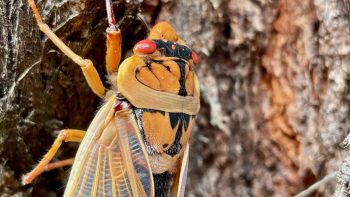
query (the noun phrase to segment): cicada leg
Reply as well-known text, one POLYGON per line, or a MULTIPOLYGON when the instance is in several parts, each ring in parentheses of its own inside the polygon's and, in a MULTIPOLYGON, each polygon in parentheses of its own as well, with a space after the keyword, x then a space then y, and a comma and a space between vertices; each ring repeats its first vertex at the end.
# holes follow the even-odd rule
POLYGON ((106 32, 107 34, 107 42, 106 61, 106 68, 109 74, 110 73, 117 72, 119 63, 120 62, 121 52, 121 37, 120 30, 118 29, 114 30, 110 28, 107 28, 106 32))
POLYGON ((23 176, 22 180, 22 184, 25 185, 31 183, 47 166, 53 157, 57 152, 63 142, 81 142, 84 137, 85 133, 85 131, 80 130, 66 129, 61 131, 55 140, 53 144, 49 150, 44 156, 42 159, 31 172, 23 176))
POLYGON ((59 168, 66 166, 70 166, 73 165, 74 161, 74 158, 69 158, 71 159, 67 159, 51 163, 47 164, 45 168, 44 169, 45 171, 49 171, 59 168))
POLYGON ((48 25, 43 22, 36 5, 34 1, 35 0, 28 0, 28 2, 32 9, 37 22, 39 27, 42 32, 48 36, 48 37, 60 50, 77 64, 80 66, 86 79, 88 83, 88 84, 94 93, 100 97, 104 96, 105 89, 96 69, 95 68, 91 60, 87 59, 84 59, 75 53, 66 45, 57 36, 48 26, 48 25))
POLYGON ((113 10, 112 1, 110 0, 106 0, 106 8, 108 19, 109 26, 106 30, 107 36, 107 41, 106 46, 107 44, 106 59, 106 68, 109 74, 110 73, 117 72, 118 70, 118 66, 120 61, 121 53, 121 33, 116 23, 114 14, 113 10))

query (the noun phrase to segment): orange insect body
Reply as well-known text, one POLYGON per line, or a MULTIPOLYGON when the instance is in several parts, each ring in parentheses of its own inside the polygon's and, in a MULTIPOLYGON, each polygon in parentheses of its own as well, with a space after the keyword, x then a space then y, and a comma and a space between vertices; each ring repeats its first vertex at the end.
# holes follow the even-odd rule
POLYGON ((147 39, 136 44, 134 48, 134 55, 126 59, 119 65, 121 50, 121 39, 120 32, 115 26, 115 21, 112 16, 111 1, 106 1, 110 26, 107 30, 107 44, 106 67, 114 88, 106 93, 97 73, 90 60, 84 60, 66 47, 42 21, 33 0, 29 0, 41 30, 67 55, 80 65, 91 89, 98 95, 104 98, 106 102, 98 112, 86 132, 71 129, 63 130, 56 140, 52 147, 35 169, 23 178, 23 183, 28 184, 39 174, 51 159, 63 141, 82 141, 74 161, 64 196, 178 196, 183 195, 187 171, 189 138, 194 124, 194 119, 199 110, 199 84, 194 69, 194 65, 198 60, 197 55, 185 45, 184 41, 180 38, 169 24, 164 22, 159 23, 152 28, 147 39))

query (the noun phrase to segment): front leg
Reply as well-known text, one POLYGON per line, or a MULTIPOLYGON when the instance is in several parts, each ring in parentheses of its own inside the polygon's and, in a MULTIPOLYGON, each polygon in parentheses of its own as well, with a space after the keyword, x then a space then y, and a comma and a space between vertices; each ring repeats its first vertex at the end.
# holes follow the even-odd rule
POLYGON ((107 31, 107 39, 106 64, 106 68, 109 74, 110 73, 117 72, 120 61, 121 53, 121 37, 120 30, 118 29, 107 28, 106 33, 107 31))
POLYGON ((66 55, 77 64, 80 66, 86 79, 88 84, 94 93, 100 97, 104 96, 105 89, 101 80, 91 60, 87 59, 84 59, 75 53, 57 37, 57 35, 43 22, 36 5, 33 0, 28 0, 28 2, 32 9, 37 22, 40 29, 44 34, 46 34, 51 41, 66 55))
POLYGON ((121 33, 116 23, 112 5, 113 5, 111 0, 107 0, 105 1, 106 5, 106 8, 109 26, 106 30, 107 36, 107 41, 106 46, 107 44, 106 59, 106 68, 109 74, 110 73, 117 72, 120 61, 121 55, 121 33))

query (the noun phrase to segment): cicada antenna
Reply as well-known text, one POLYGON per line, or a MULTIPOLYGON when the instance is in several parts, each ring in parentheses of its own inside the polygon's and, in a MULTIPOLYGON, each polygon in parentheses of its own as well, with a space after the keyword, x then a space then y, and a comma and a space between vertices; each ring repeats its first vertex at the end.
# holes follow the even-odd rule
POLYGON ((142 14, 138 13, 137 16, 137 17, 142 23, 146 28, 148 33, 149 31, 150 33, 151 27, 149 23, 142 14))
POLYGON ((109 27, 110 28, 114 30, 118 29, 117 26, 116 20, 115 19, 115 15, 113 9, 113 5, 112 0, 107 0, 105 1, 106 3, 106 10, 108 19, 109 27))

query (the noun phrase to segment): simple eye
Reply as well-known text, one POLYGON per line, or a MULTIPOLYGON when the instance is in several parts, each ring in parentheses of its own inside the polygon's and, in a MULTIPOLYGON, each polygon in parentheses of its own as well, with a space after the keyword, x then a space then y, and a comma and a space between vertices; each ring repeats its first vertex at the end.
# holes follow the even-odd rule
POLYGON ((198 63, 198 56, 193 50, 192 52, 192 59, 195 65, 196 64, 198 63))
POLYGON ((154 52, 157 48, 156 44, 151 40, 145 39, 140 41, 134 46, 133 51, 136 54, 150 54, 154 52))

